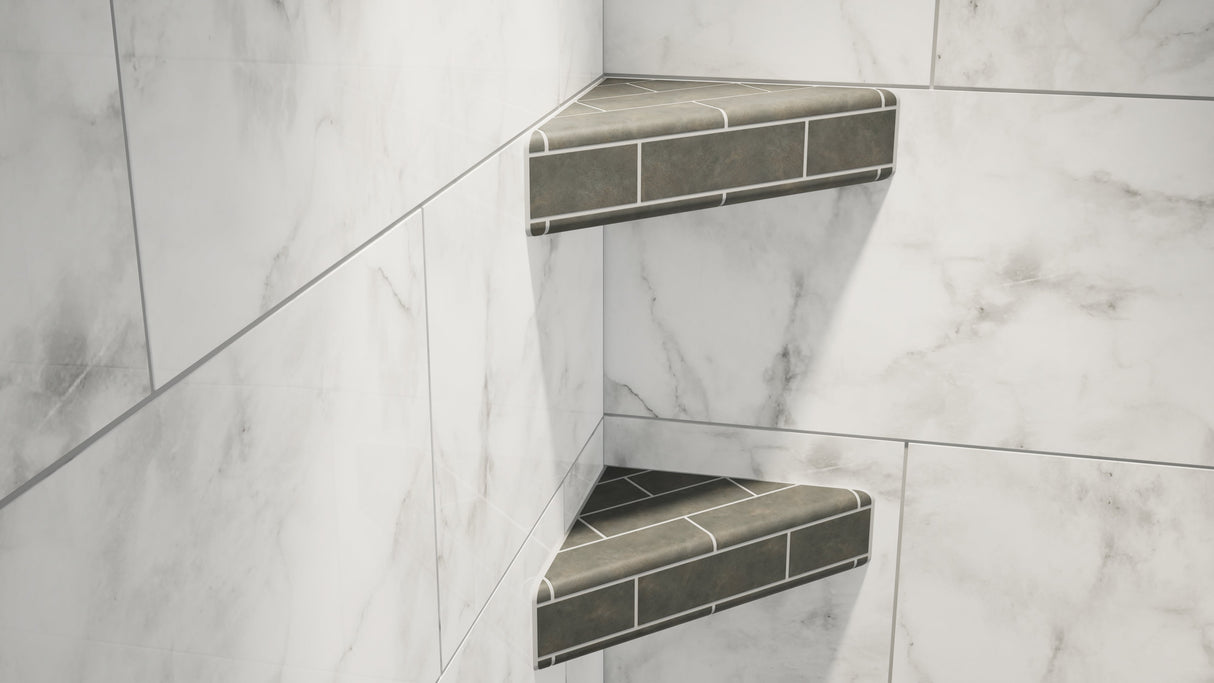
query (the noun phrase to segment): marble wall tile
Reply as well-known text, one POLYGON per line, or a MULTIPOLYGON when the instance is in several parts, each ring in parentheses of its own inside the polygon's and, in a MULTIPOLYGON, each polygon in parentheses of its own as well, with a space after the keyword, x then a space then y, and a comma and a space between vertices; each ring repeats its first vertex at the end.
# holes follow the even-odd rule
POLYGON ((573 87, 597 66, 577 50, 586 8, 570 0, 532 2, 414 3, 371 2, 337 8, 317 3, 207 5, 118 0, 116 10, 130 134, 137 216, 140 225, 156 381, 171 377, 555 106, 561 90, 573 87), (560 41, 536 40, 534 35, 571 35, 565 54, 560 41))
POLYGON ((734 0, 646 2, 642 0, 604 0, 605 70, 610 73, 729 78, 776 79, 895 84, 927 84, 929 80, 935 3, 928 0, 893 2, 886 0, 839 0, 835 2, 807 2, 787 0, 757 4, 734 0))
MULTIPOLYGON (((72 652, 98 642, 313 670, 402 680, 433 681, 439 672, 435 555, 426 366, 425 309, 420 214, 402 224, 114 429, 60 471, 0 511, 0 630, 70 637, 72 652)), ((38 657, 37 651, 20 651, 14 657, 38 657)))
POLYGON ((589 495, 603 462, 604 432, 601 423, 571 465, 568 476, 561 480, 550 499, 541 502, 541 509, 516 556, 511 560, 480 614, 458 646, 440 678, 440 683, 476 682, 490 680, 505 683, 602 683, 602 671, 600 658, 564 663, 536 671, 534 638, 536 589, 549 563, 563 542, 567 531, 575 519, 578 506, 570 506, 568 501, 582 501, 589 495))
POLYGON ((606 680, 614 683, 678 681, 885 681, 888 671, 904 453, 904 443, 610 416, 605 418, 606 464, 862 489, 873 497, 872 561, 863 567, 752 602, 614 647, 605 651, 606 680))
POLYGON ((911 445, 909 455, 894 661, 894 681, 1143 681, 1207 681, 1214 668, 1214 601, 1209 587, 1214 565, 1214 471, 1116 462, 911 445))
POLYGON ((602 235, 598 228, 544 239, 525 237, 524 140, 511 145, 424 207, 430 336, 434 452, 438 502, 439 568, 444 658, 446 662, 506 569, 535 520, 602 416, 602 235))
POLYGON ((1213 102, 902 90, 897 172, 890 181, 611 226, 605 233, 607 412, 1214 465, 1214 365, 1206 361, 1214 337, 1214 210, 1213 102))
POLYGON ((105 2, 75 3, 6 1, 0 26, 0 234, 0 499, 150 392, 117 76, 108 8, 105 2))
POLYGON ((1038 1, 1011 3, 980 3, 963 0, 942 0, 939 4, 936 85, 1214 96, 1214 5, 1200 0, 1181 0, 1161 3, 1155 0, 1125 0, 1115 3, 1092 0, 1038 1))

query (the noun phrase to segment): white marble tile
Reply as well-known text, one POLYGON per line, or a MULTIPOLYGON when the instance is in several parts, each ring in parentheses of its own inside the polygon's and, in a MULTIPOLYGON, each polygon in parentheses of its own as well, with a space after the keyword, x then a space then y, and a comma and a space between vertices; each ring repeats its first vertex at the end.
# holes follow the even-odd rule
POLYGON ((0 511, 0 628, 72 638, 78 647, 101 642, 355 675, 431 682, 439 673, 434 533, 426 368, 425 311, 420 215, 398 227, 113 430, 54 475, 0 511))
POLYGON ((539 582, 563 541, 571 519, 565 501, 588 495, 590 486, 573 474, 580 471, 601 470, 603 459, 603 435, 601 427, 577 457, 567 479, 558 482, 551 499, 541 502, 541 509, 531 531, 506 569, 478 617, 469 630, 440 678, 438 683, 453 683, 491 681, 505 683, 595 683, 586 670, 594 664, 561 664, 535 671, 535 597, 539 582))
POLYGON ((838 0, 833 2, 771 1, 758 4, 735 0, 680 0, 655 3, 642 0, 604 0, 605 46, 605 68, 608 73, 649 74, 696 77, 771 79, 898 84, 928 84, 935 4, 929 0, 894 2, 875 0, 838 0))
POLYGON ((606 411, 854 434, 1195 463, 1214 462, 1214 365, 1207 361, 1214 337, 1214 171, 1214 102, 1001 94, 902 91, 897 172, 890 181, 615 225, 605 233, 606 411))
POLYGON ((0 208, 0 394, 0 499, 150 392, 116 69, 106 3, 70 6, 60 2, 34 3, 23 0, 5 4, 0 25, 0 208))
POLYGON ((1207 682, 1214 666, 1214 508, 1214 471, 938 447, 910 447, 895 646, 893 681, 1144 681, 1207 682))
POLYGON ((563 100, 570 98, 583 88, 603 75, 603 0, 559 0, 562 20, 559 29, 559 47, 558 64, 562 67, 558 84, 558 99, 563 100))
POLYGON ((605 420, 606 464, 733 476, 860 489, 872 495, 874 513, 871 561, 865 566, 610 648, 606 652, 606 680, 614 683, 676 681, 871 681, 887 679, 896 564, 904 450, 903 443, 609 416, 605 420))
POLYGON ((522 143, 512 145, 424 207, 431 356, 433 428, 439 509, 439 559, 444 661, 448 659, 482 606, 602 415, 602 235, 598 229, 577 231, 550 238, 528 238, 525 233, 522 143))
POLYGON ((939 4, 936 85, 1214 96, 1214 4, 1200 0, 1123 0, 1113 3, 1096 0, 1036 0, 1013 3, 979 3, 966 0, 942 0, 939 4))
POLYGON ((166 4, 129 0, 116 5, 137 201, 156 381, 173 376, 359 244, 416 205, 557 105, 560 90, 579 87, 598 66, 573 47, 535 35, 567 35, 572 42, 584 35, 585 7, 568 0, 534 2, 412 3, 371 2, 337 8, 315 4, 166 4))

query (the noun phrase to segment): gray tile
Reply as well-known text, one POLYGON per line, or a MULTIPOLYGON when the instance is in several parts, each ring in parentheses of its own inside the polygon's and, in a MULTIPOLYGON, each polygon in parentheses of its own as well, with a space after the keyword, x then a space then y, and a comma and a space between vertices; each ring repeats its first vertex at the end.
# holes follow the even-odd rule
POLYGON ((638 578, 637 601, 638 623, 643 624, 720 600, 782 580, 785 576, 785 561, 786 539, 782 536, 739 547, 638 578))
POLYGON ((633 482, 653 495, 659 495, 719 478, 714 476, 653 470, 630 477, 633 482))
POLYGON ((551 590, 545 582, 541 581, 537 587, 536 604, 541 604, 550 600, 553 598, 551 590))
POLYGON ((554 118, 558 118, 588 114, 601 113, 598 109, 575 102, 570 104, 558 113, 554 118))
POLYGON ((746 479, 735 477, 730 477, 734 482, 742 486, 751 492, 757 495, 767 493, 793 485, 787 483, 746 479))
POLYGON ((794 123, 644 143, 642 151, 642 196, 644 200, 661 199, 683 195, 795 178, 802 175, 804 131, 804 123, 794 123))
POLYGON ((748 493, 728 480, 716 480, 679 491, 637 501, 628 505, 583 516, 586 522, 606 535, 610 536, 691 514, 713 507, 751 497, 748 493))
POLYGON ((602 537, 581 521, 577 520, 567 535, 562 548, 571 548, 595 541, 600 540, 602 537))
MULTIPOLYGON (((715 612, 719 613, 724 610, 800 586, 805 584, 823 579, 849 570, 854 567, 848 564, 800 576, 781 582, 770 587, 738 598, 721 602, 716 605, 715 612)), ((868 560, 864 560, 860 564, 864 564, 868 560)))
POLYGON ((788 83, 774 83, 748 82, 747 85, 763 89, 764 90, 772 92, 813 87, 804 85, 788 83))
POLYGON ((574 597, 546 604, 537 608, 537 628, 538 656, 540 657, 630 628, 634 625, 634 584, 630 581, 574 597))
MULTIPOLYGON (((725 204, 729 205, 764 199, 844 186, 876 181, 882 179, 875 171, 865 171, 857 173, 848 173, 830 177, 805 180, 799 180, 766 187, 735 191, 727 193, 725 204)), ((888 177, 891 172, 887 169, 883 169, 884 177, 888 177)))
POLYGON ((595 486, 579 514, 585 515, 648 497, 644 491, 624 479, 619 479, 605 482, 601 482, 595 486))
POLYGON ((696 81, 674 80, 632 80, 631 83, 659 92, 673 91, 703 87, 711 85, 727 85, 718 81, 696 81))
POLYGON ((636 162, 637 150, 635 144, 530 158, 530 187, 531 217, 535 218, 636 202, 637 191, 636 162))
POLYGON ((807 176, 863 167, 893 164, 896 113, 893 109, 874 113, 817 120, 809 122, 807 176))
POLYGON ((541 128, 548 137, 550 150, 555 150, 680 133, 724 128, 724 119, 719 111, 694 103, 680 103, 653 109, 634 109, 590 114, 566 118, 556 118, 544 124, 541 128))
POLYGON ((712 542, 705 533, 685 520, 680 519, 629 534, 558 553, 548 569, 546 576, 552 584, 558 597, 601 585, 676 562, 712 552, 712 542))
MULTIPOLYGON (((550 222, 548 233, 553 233, 630 221, 651 217, 717 207, 723 203, 721 195, 706 196, 630 207, 582 216, 554 220, 550 222)), ((543 223, 537 231, 533 226, 533 234, 544 234, 543 223)))
POLYGON ((808 87, 769 93, 762 93, 708 100, 706 102, 725 111, 729 116, 729 126, 735 126, 829 114, 880 107, 882 103, 881 96, 876 90, 864 88, 808 87))
POLYGON ((606 466, 600 476, 599 483, 611 481, 632 475, 648 471, 643 469, 614 466, 606 466))
POLYGON ((790 575, 802 574, 868 552, 871 514, 871 507, 858 512, 833 520, 792 532, 790 544, 789 571, 790 575))
POLYGON ((726 547, 837 515, 858 508, 856 497, 847 489, 801 485, 739 502, 725 507, 691 516, 691 520, 714 535, 719 547, 726 547))
POLYGON ((753 89, 737 84, 698 83, 693 86, 677 89, 670 89, 660 92, 601 99, 594 101, 594 106, 608 111, 689 102, 699 99, 716 98, 753 93, 753 89))
POLYGON ((636 95, 646 93, 650 91, 627 83, 605 83, 597 86, 580 98, 578 102, 585 102, 608 97, 614 97, 624 95, 636 95))
POLYGON ((528 148, 530 152, 536 152, 545 151, 543 136, 538 131, 534 131, 531 135, 528 148))
POLYGON ((634 629, 591 646, 571 651, 555 658, 556 663, 567 661, 602 649, 638 638, 712 614, 711 608, 703 608, 665 621, 634 629))

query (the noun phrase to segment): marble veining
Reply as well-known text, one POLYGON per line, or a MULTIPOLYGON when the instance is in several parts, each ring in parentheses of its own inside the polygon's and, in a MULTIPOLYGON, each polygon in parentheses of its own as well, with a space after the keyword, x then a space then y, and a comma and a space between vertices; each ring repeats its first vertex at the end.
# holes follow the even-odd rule
POLYGON ((1148 465, 911 445, 909 457, 894 658, 893 681, 1086 681, 1208 681, 1214 664, 1214 600, 1209 589, 1214 562, 1214 471, 1148 465))
POLYGON ((769 1, 759 5, 738 0, 672 0, 653 4, 642 0, 605 0, 605 71, 613 73, 732 78, 742 77, 837 82, 928 84, 935 3, 929 0, 872 3, 849 0, 810 3, 793 0, 769 1))
POLYGON ((434 449, 438 503, 439 568, 444 662, 448 659, 524 541, 543 504, 557 486, 602 416, 602 239, 598 230, 581 231, 550 240, 530 240, 519 228, 525 217, 523 169, 526 142, 515 143, 424 207, 430 335, 434 449))
POLYGON ((1198 0, 1123 0, 1112 4, 1096 0, 1034 1, 1013 3, 942 0, 939 4, 939 27, 935 73, 937 85, 1203 96, 1214 96, 1214 5, 1198 0))
POLYGON ((609 648, 605 656, 608 681, 657 683, 686 681, 801 681, 809 670, 831 683, 883 680, 887 679, 902 480, 903 447, 901 443, 610 416, 606 417, 606 463, 619 466, 652 467, 867 490, 873 497, 871 561, 858 569, 733 608, 707 619, 701 619, 609 648))
POLYGON ((37 647, 5 650, 1 666, 11 671, 52 670, 51 680, 67 680, 80 668, 103 680, 150 680, 171 671, 189 681, 206 673, 224 681, 266 675, 292 681, 300 670, 405 681, 432 681, 440 674, 426 360, 426 334, 420 215, 415 215, 103 437, 72 462, 5 508, 0 520, 0 630, 37 647), (228 659, 237 676, 222 674, 228 659))
POLYGON ((6 4, 0 34, 0 180, 0 384, 0 499, 140 400, 150 389, 117 78, 108 15, 104 3, 85 6, 20 1, 6 4))
POLYGON ((901 172, 889 183, 838 189, 615 226, 605 234, 607 412, 1214 465, 1214 403, 1204 387, 1214 385, 1214 366, 1205 360, 1214 339, 1214 281, 1208 265, 1214 257, 1214 164, 1212 160, 1214 103, 1008 94, 903 91, 898 156, 901 172))

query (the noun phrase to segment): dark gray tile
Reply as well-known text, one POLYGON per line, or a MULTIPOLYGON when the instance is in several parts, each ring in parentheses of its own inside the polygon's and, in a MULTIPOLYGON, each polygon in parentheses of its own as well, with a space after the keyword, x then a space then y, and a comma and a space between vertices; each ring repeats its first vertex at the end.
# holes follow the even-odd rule
POLYGON ((713 85, 725 85, 727 84, 719 81, 693 81, 671 80, 660 80, 647 79, 643 80, 633 80, 629 82, 648 89, 660 92, 681 90, 708 86, 713 85))
POLYGON ((555 658, 556 663, 564 662, 588 654, 659 631, 710 615, 713 611, 709 608, 702 609, 664 621, 634 629, 617 636, 605 640, 595 645, 571 651, 555 658))
POLYGON ((610 536, 695 513, 712 507, 751 497, 744 490, 727 480, 716 480, 678 491, 636 501, 627 505, 592 514, 584 514, 582 519, 605 535, 610 536))
POLYGON ((803 159, 804 123, 793 123, 643 143, 642 153, 642 196, 645 201, 801 177, 803 159))
POLYGON ((560 214, 633 203, 637 197, 636 159, 637 149, 635 145, 618 146, 530 158, 530 191, 531 215, 533 219, 560 214))
POLYGON ((553 118, 558 118, 588 114, 598 113, 601 111, 595 108, 574 102, 569 105, 553 118))
POLYGON ((868 506, 872 504, 872 500, 870 495, 865 492, 861 490, 854 490, 860 499, 860 506, 868 506))
POLYGON ((895 119, 895 109, 866 114, 823 119, 809 122, 807 175, 828 173, 863 167, 892 164, 894 151, 895 119))
POLYGON ((537 669, 543 669, 552 666, 555 662, 554 658, 549 657, 541 660, 537 664, 537 669))
MULTIPOLYGON (((689 102, 699 99, 718 98, 753 93, 753 89, 734 84, 698 83, 693 86, 659 92, 600 99, 593 102, 594 106, 608 111, 689 102)), ((659 108, 653 115, 662 115, 659 108)))
POLYGON ((602 80, 601 85, 609 85, 623 83, 627 83, 643 81, 647 79, 609 77, 602 80))
POLYGON ((760 93, 737 97, 728 97, 703 101, 723 110, 728 114, 730 127, 751 124, 807 117, 881 107, 881 96, 876 90, 864 88, 806 87, 767 93, 760 93))
POLYGON ((785 538, 781 536, 743 546, 640 577, 638 581, 637 607, 639 624, 643 624, 714 602, 785 579, 785 538))
POLYGON ((885 98, 885 106, 895 106, 897 103, 897 99, 896 95, 892 91, 885 89, 879 89, 885 98))
POLYGON ((537 605, 548 601, 552 599, 552 593, 546 582, 542 581, 538 584, 536 600, 537 605))
POLYGON ((744 84, 772 92, 813 87, 801 84, 785 83, 774 83, 752 82, 748 82, 744 84))
POLYGON ((663 135, 724 128, 724 119, 719 111, 695 103, 672 104, 655 109, 637 109, 588 114, 581 116, 554 119, 544 124, 541 128, 548 137, 550 151, 589 145, 632 140, 663 135))
POLYGON ((628 83, 605 83, 597 86, 580 98, 578 102, 585 102, 608 97, 643 94, 650 91, 628 83))
POLYGON ((720 612, 727 609, 808 583, 826 578, 853 568, 848 564, 797 577, 787 580, 765 589, 734 599, 718 603, 715 611, 720 612))
POLYGON ((562 548, 571 548, 595 541, 600 540, 603 538, 578 519, 575 523, 567 535, 562 548))
POLYGON ((558 597, 615 581, 676 562, 712 552, 712 542, 706 534, 685 520, 680 519, 629 534, 557 553, 546 574, 558 597))
POLYGON ((579 514, 584 515, 649 497, 644 491, 624 479, 597 483, 579 514))
POLYGON ((878 176, 878 180, 883 180, 888 178, 892 176, 894 171, 893 167, 886 168, 880 169, 878 176))
POLYGON ((868 552, 871 514, 871 507, 833 520, 792 532, 791 536, 789 566, 790 576, 815 570, 868 552))
POLYGON ((763 494, 790 486, 791 484, 787 483, 756 480, 731 477, 731 479, 751 492, 757 494, 763 494))
POLYGON ((865 171, 857 173, 847 173, 825 178, 793 181, 760 188, 728 192, 726 198, 725 204, 729 205, 770 198, 790 195, 875 181, 881 179, 875 171, 865 171))
POLYGON ((659 471, 655 470, 630 477, 632 481, 651 494, 657 495, 666 493, 719 478, 713 476, 685 473, 659 471))
POLYGON ((634 583, 629 581, 570 598, 545 604, 537 608, 537 628, 538 656, 540 657, 630 628, 634 625, 634 583))
MULTIPOLYGON (((636 220, 644 218, 718 207, 722 203, 720 194, 637 206, 551 221, 548 233, 553 233, 636 220)), ((533 231, 533 235, 545 233, 542 223, 538 231, 533 231)))
POLYGON ((858 508, 855 496, 847 489, 807 486, 803 485, 777 491, 755 498, 744 500, 725 507, 691 516, 691 520, 714 535, 719 547, 727 547, 840 514, 858 508))
POLYGON ((601 483, 648 471, 643 469, 614 466, 606 466, 600 476, 599 483, 601 483))
POLYGON ((537 130, 531 134, 529 145, 529 152, 536 152, 545 151, 543 137, 537 130))

